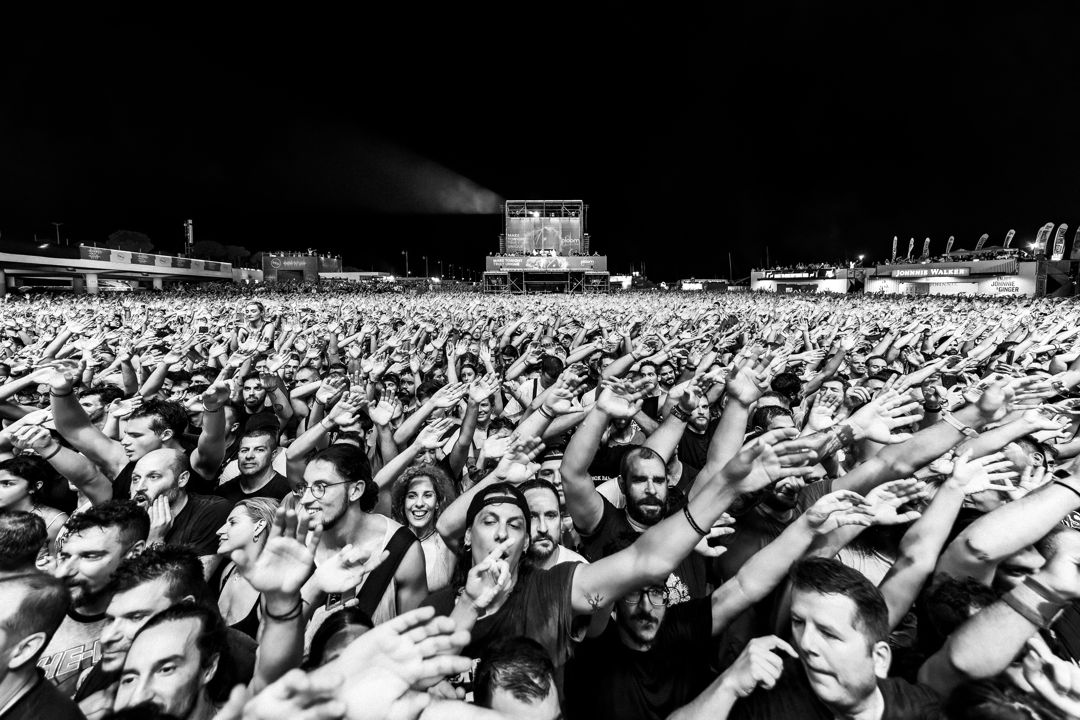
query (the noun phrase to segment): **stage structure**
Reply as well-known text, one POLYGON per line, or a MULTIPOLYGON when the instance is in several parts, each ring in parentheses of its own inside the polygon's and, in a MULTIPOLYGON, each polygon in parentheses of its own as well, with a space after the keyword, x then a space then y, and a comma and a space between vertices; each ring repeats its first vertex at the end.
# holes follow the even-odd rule
POLYGON ((484 292, 523 294, 541 292, 578 294, 589 292, 607 292, 610 288, 606 256, 590 254, 590 238, 587 228, 588 205, 579 200, 509 200, 504 205, 504 222, 497 255, 487 255, 482 287, 484 292))

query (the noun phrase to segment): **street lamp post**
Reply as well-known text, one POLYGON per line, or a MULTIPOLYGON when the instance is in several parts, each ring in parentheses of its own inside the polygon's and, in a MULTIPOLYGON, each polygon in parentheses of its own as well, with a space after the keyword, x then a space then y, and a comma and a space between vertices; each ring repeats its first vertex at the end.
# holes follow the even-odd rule
POLYGON ((439 269, 439 274, 441 278, 443 275, 443 262, 440 258, 438 261, 439 269))
POLYGON ((55 226, 56 232, 56 241, 58 248, 60 245, 60 238, 59 227, 65 223, 59 222, 51 222, 55 226))
POLYGON ((426 278, 430 277, 428 262, 428 258, 426 255, 422 256, 425 264, 425 276, 426 278))
POLYGON ((406 277, 408 277, 410 273, 409 272, 409 268, 408 251, 402 250, 402 254, 405 258, 405 263, 406 277))

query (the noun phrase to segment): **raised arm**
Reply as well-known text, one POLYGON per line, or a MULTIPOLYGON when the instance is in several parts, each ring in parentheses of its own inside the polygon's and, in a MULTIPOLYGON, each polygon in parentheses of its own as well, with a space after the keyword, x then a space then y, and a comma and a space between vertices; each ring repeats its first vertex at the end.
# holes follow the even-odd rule
POLYGON ((785 580, 792 566, 809 548, 815 537, 841 526, 852 524, 866 525, 870 522, 864 500, 856 494, 848 491, 836 491, 822 497, 794 521, 774 540, 750 557, 731 580, 723 583, 711 596, 712 618, 712 633, 717 636, 737 617, 752 606, 763 600, 785 580))
POLYGON ((1017 500, 1008 503, 980 517, 955 538, 940 559, 937 570, 959 578, 971 577, 989 585, 998 562, 1041 539, 1067 515, 1080 507, 1080 478, 1074 474, 1054 481, 1017 500))
POLYGON ((650 583, 661 582, 695 546, 739 495, 759 491, 781 478, 806 474, 813 469, 802 464, 813 458, 813 453, 802 449, 806 441, 796 440, 771 444, 795 434, 793 428, 768 433, 746 447, 715 476, 707 479, 697 494, 689 500, 682 513, 676 513, 647 530, 631 546, 588 565, 580 566, 574 574, 572 596, 574 610, 581 615, 591 613, 595 604, 617 600, 631 590, 650 583))
POLYGON ((225 382, 216 382, 202 393, 201 399, 204 409, 202 413, 202 425, 196 448, 191 455, 191 466, 201 477, 212 478, 217 476, 226 453, 226 425, 224 407, 228 402, 230 390, 225 382))
POLYGON ((1055 553, 1043 569, 1027 578, 996 602, 986 607, 967 620, 949 636, 944 646, 924 663, 918 673, 919 682, 927 684, 945 698, 962 682, 993 677, 1005 670, 1020 653, 1027 641, 1041 628, 1049 628, 1065 605, 1080 598, 1080 578, 1074 553, 1065 551, 1055 553))
POLYGON ((593 532, 599 524, 603 514, 603 498, 596 489, 588 470, 594 458, 604 432, 612 418, 632 418, 640 409, 641 399, 645 391, 645 385, 636 386, 620 381, 612 381, 599 395, 597 401, 567 445, 560 469, 568 509, 578 530, 587 534, 593 532))
POLYGON ((95 463, 110 479, 115 478, 128 463, 128 456, 120 443, 109 438, 91 424, 88 417, 74 395, 72 378, 64 372, 56 371, 50 379, 50 402, 57 431, 78 451, 95 463))

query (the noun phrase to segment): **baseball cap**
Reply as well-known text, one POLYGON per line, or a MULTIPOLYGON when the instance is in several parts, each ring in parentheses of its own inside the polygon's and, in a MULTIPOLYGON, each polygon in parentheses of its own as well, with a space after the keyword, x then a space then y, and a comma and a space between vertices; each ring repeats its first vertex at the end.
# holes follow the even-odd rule
POLYGON ((484 507, 496 504, 516 504, 522 512, 525 520, 527 536, 531 533, 530 524, 530 512, 528 504, 522 492, 513 484, 506 482, 492 484, 476 495, 470 503, 466 517, 466 527, 471 527, 476 517, 484 507))

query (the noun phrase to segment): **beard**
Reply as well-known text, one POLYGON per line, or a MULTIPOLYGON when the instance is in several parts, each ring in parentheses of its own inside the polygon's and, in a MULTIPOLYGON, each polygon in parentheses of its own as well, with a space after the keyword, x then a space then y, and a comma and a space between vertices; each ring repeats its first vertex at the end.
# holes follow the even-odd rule
POLYGON ((529 556, 537 562, 542 563, 551 557, 558 550, 558 543, 549 535, 545 533, 534 538, 530 544, 528 552, 529 556), (543 540, 547 540, 550 544, 550 549, 543 547, 538 543, 543 540))
POLYGON ((665 515, 666 503, 660 501, 654 498, 648 498, 637 501, 632 501, 628 499, 626 509, 631 518, 641 525, 651 526, 656 524, 662 520, 665 515))
POLYGON ((96 590, 91 589, 87 583, 81 581, 69 580, 67 584, 72 600, 72 607, 89 606, 98 604, 99 601, 108 595, 107 586, 96 590))
POLYGON ((637 611, 630 615, 625 622, 620 623, 626 632, 638 642, 644 644, 652 642, 655 639, 659 623, 657 619, 646 612, 637 611))

